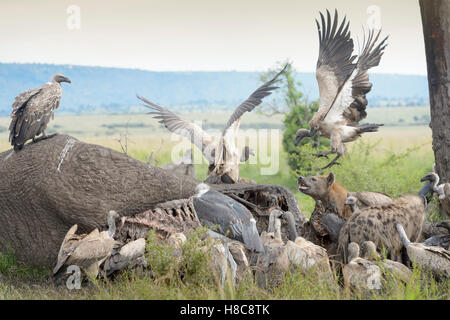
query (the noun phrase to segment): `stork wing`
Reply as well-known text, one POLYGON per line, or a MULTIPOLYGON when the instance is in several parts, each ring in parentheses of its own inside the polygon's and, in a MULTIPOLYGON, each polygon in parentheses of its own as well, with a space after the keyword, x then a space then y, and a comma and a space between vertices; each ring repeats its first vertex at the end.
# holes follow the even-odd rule
POLYGON ((273 90, 279 88, 273 85, 276 83, 278 77, 287 69, 287 65, 270 80, 265 83, 261 86, 255 91, 242 103, 237 107, 229 119, 223 132, 222 135, 225 135, 226 132, 236 120, 240 119, 242 115, 246 112, 250 112, 257 106, 261 103, 263 98, 271 94, 273 90))
POLYGON ((199 148, 207 159, 211 161, 211 152, 214 150, 212 137, 198 126, 179 117, 174 113, 166 109, 151 102, 145 98, 140 96, 136 96, 145 103, 144 106, 155 111, 147 113, 155 116, 152 116, 156 119, 168 129, 172 132, 187 138, 199 148))
POLYGON ((370 30, 367 39, 364 40, 362 53, 359 57, 355 68, 348 79, 344 84, 330 108, 327 114, 325 114, 324 121, 333 123, 344 120, 348 124, 355 126, 368 115, 365 110, 368 103, 366 95, 370 90, 373 84, 369 82, 369 77, 367 71, 371 68, 378 65, 380 61, 386 45, 387 36, 377 44, 376 44, 380 35, 381 30, 375 35, 375 30, 370 30))
POLYGON ((321 21, 321 26, 316 19, 319 37, 319 55, 316 68, 316 78, 318 83, 320 96, 319 105, 319 109, 313 117, 312 122, 317 122, 323 119, 328 112, 342 87, 348 79, 355 67, 353 61, 357 56, 352 56, 353 48, 353 41, 350 37, 349 22, 346 23, 346 18, 344 18, 338 28, 338 14, 336 9, 333 22, 331 22, 331 16, 327 9, 327 23, 322 13, 320 13, 321 21))

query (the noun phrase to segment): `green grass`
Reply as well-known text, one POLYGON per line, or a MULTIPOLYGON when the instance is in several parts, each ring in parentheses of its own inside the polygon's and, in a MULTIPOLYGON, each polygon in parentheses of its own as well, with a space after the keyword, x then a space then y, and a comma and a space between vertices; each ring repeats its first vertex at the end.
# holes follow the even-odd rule
MULTIPOLYGON (((220 285, 216 271, 211 267, 209 250, 200 250, 199 247, 210 248, 213 243, 202 244, 200 238, 204 230, 188 234, 188 241, 182 246, 183 254, 181 258, 176 258, 171 254, 173 249, 159 241, 154 233, 150 233, 147 243, 147 261, 154 271, 153 277, 148 274, 142 274, 132 271, 122 273, 113 281, 96 280, 89 283, 84 283, 81 290, 70 290, 63 287, 55 287, 47 279, 45 273, 40 275, 42 282, 38 285, 22 272, 23 266, 12 260, 8 260, 6 266, 11 274, 0 285, 0 299, 249 299, 253 300, 274 299, 330 299, 334 300, 347 299, 409 299, 413 300, 422 299, 450 299, 450 280, 437 282, 428 271, 413 266, 413 279, 406 284, 392 278, 387 278, 383 289, 379 291, 372 291, 352 290, 340 285, 339 276, 332 280, 326 280, 322 278, 313 270, 305 274, 299 269, 292 273, 285 274, 283 280, 279 286, 262 289, 258 287, 254 278, 250 276, 233 286, 228 276, 224 286, 220 285)), ((2 256, 2 267, 5 267, 4 261, 2 256)), ((31 272, 39 274, 40 270, 31 272)))

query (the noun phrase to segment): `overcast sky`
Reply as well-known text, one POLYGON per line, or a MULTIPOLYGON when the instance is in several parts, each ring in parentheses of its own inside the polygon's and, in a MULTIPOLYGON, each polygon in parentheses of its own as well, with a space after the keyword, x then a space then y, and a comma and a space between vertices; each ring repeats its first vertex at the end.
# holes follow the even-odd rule
POLYGON ((319 11, 337 8, 341 15, 347 15, 351 22, 352 35, 355 40, 362 37, 362 26, 380 21, 384 34, 389 34, 389 45, 379 67, 372 69, 378 73, 427 74, 419 6, 416 0, 351 0, 316 0, 312 1, 288 0, 131 0, 122 1, 47 0, 0 0, 0 62, 31 62, 136 68, 159 71, 235 70, 240 71, 262 71, 287 58, 291 59, 298 71, 314 71, 318 52, 318 38, 314 19, 319 17, 319 11), (79 21, 76 11, 78 6, 80 10, 79 21), (74 4, 76 10, 67 10, 74 4))

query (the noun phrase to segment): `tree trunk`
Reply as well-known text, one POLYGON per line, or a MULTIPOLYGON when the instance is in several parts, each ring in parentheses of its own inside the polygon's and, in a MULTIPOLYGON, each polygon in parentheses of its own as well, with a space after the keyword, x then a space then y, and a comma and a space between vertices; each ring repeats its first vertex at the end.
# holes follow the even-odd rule
POLYGON ((12 249, 19 261, 38 266, 53 266, 62 240, 70 227, 77 223, 79 227, 79 232, 86 233, 97 227, 105 229, 106 225, 106 216, 109 210, 115 210, 121 215, 132 215, 154 208, 156 204, 170 200, 187 198, 193 195, 198 181, 190 177, 177 175, 156 167, 150 167, 121 153, 100 146, 84 143, 65 135, 58 135, 46 140, 28 144, 19 152, 7 151, 0 154, 0 174, 1 178, 0 191, 0 251, 12 249))
POLYGON ((436 170, 442 181, 450 182, 450 68, 450 0, 419 0, 421 11, 423 29, 426 53, 429 88, 431 116, 431 124, 433 140, 433 148, 435 156, 436 170))

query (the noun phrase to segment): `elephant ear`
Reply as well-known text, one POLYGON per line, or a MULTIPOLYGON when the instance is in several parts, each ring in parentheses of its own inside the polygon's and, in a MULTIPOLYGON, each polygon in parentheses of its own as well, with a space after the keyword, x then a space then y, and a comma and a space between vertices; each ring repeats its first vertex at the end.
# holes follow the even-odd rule
POLYGON ((331 171, 327 177, 327 182, 329 188, 335 181, 335 177, 333 173, 331 171))

